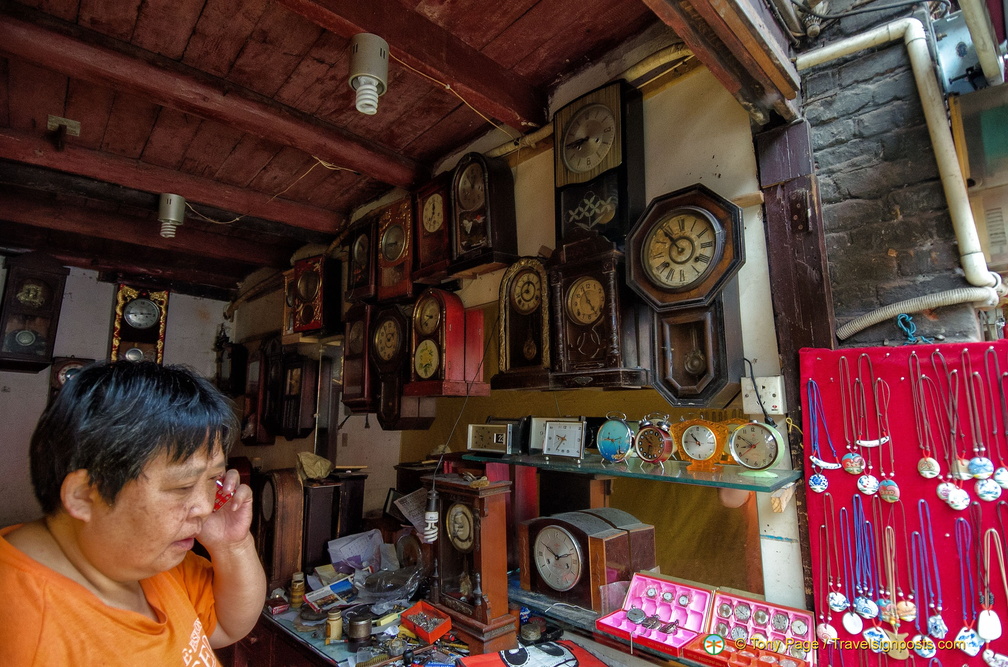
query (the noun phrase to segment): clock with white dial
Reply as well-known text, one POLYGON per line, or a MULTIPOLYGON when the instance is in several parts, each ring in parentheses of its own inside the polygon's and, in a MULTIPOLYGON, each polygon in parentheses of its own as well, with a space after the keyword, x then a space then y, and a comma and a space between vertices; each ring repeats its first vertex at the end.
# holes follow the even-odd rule
POLYGON ((771 467, 776 462, 783 450, 783 437, 777 429, 769 425, 754 421, 740 426, 733 431, 729 437, 729 450, 733 459, 742 467, 755 471, 761 471, 771 467))
POLYGON ((547 456, 556 456, 579 459, 583 457, 584 449, 585 422, 580 420, 575 422, 563 421, 547 421, 545 427, 545 435, 543 445, 543 454, 547 456))
POLYGON ((570 590, 580 581, 584 566, 584 555, 577 540, 566 528, 558 525, 549 525, 540 530, 535 539, 533 547, 534 565, 543 582, 553 590, 562 592, 570 590))
POLYGON ((704 424, 693 424, 685 429, 679 444, 687 457, 696 461, 705 461, 712 458, 717 453, 719 445, 716 435, 710 427, 704 424))

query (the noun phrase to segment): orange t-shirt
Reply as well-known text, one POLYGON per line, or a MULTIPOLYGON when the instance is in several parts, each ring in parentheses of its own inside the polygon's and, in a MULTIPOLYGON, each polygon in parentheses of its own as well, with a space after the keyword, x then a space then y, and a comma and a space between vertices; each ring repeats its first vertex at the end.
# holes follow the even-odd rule
POLYGON ((217 624, 212 589, 213 570, 207 560, 190 552, 179 566, 141 581, 142 590, 160 620, 155 621, 141 614, 110 607, 81 585, 31 559, 2 538, 19 526, 11 526, 0 530, 0 664, 13 667, 71 665, 220 667, 208 640, 217 624))

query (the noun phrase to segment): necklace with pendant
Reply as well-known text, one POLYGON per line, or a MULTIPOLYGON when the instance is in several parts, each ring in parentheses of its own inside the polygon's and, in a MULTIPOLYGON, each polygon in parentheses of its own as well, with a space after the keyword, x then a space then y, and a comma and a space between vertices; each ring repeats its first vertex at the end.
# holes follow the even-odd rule
MULTIPOLYGON (((923 537, 919 532, 915 531, 911 535, 912 589, 918 599, 926 601, 931 597, 928 589, 929 579, 923 568, 926 561, 926 556, 923 537)), ((937 650, 934 640, 928 636, 923 613, 916 615, 915 624, 917 632, 910 641, 914 651, 919 657, 927 659, 934 657, 937 650)))
POLYGON ((978 616, 977 631, 981 638, 988 642, 998 639, 1002 634, 1002 625, 998 615, 993 608, 994 599, 990 587, 990 569, 991 551, 996 552, 1002 581, 1005 591, 1006 599, 1008 599, 1008 581, 1005 576, 1004 558, 999 534, 996 529, 990 528, 984 533, 983 548, 981 588, 981 610, 978 616))
POLYGON ((838 638, 838 632, 832 624, 832 613, 835 605, 839 605, 841 600, 833 597, 839 595, 843 603, 841 609, 846 607, 846 598, 838 591, 833 590, 834 583, 832 567, 832 559, 829 530, 825 522, 821 527, 822 538, 821 542, 826 550, 826 557, 824 561, 824 574, 820 588, 819 615, 819 622, 816 626, 815 633, 818 640, 824 644, 830 644, 838 638))
POLYGON ((911 389, 914 421, 918 444, 921 451, 921 457, 918 462, 917 467, 918 474, 925 479, 932 479, 939 476, 941 471, 939 462, 934 456, 934 439, 928 414, 924 388, 924 382, 931 380, 923 375, 916 352, 912 352, 908 358, 909 370, 909 382, 911 389))
POLYGON ((955 646, 972 657, 978 654, 984 643, 974 627, 977 618, 975 581, 973 571, 973 560, 975 556, 972 550, 972 528, 966 519, 960 517, 955 520, 955 534, 960 580, 960 598, 963 602, 963 626, 956 635, 955 646))
POLYGON ((860 584, 856 578, 857 564, 854 557, 853 537, 846 507, 840 507, 839 520, 841 547, 843 553, 844 569, 844 578, 847 583, 847 593, 848 607, 842 617, 842 624, 846 631, 852 635, 860 634, 863 628, 863 622, 861 616, 855 611, 855 601, 860 594, 860 584))
MULTIPOLYGON (((984 355, 985 369, 988 379, 988 386, 996 386, 998 395, 1001 418, 1001 437, 1008 439, 1008 397, 1005 390, 1004 382, 1008 373, 1002 374, 996 352, 992 346, 986 350, 984 355)), ((996 417, 991 420, 994 428, 992 440, 992 452, 996 457, 998 464, 991 478, 1003 489, 1008 488, 1008 466, 1006 466, 1003 450, 997 430, 998 424, 996 417)))
MULTIPOLYGON (((983 377, 978 372, 970 371, 967 377, 967 407, 972 435, 972 449, 973 455, 967 463, 967 471, 973 479, 981 481, 989 479, 994 474, 994 464, 986 454, 985 432, 990 428, 990 418, 991 412, 988 408, 988 400, 983 377)), ((969 363, 968 353, 964 349, 964 366, 969 363)), ((982 500, 993 500, 997 498, 985 498, 981 497, 982 500)), ((997 495, 1000 495, 1000 486, 997 486, 997 495)), ((981 484, 976 489, 980 490, 981 484)))
POLYGON ((921 527, 921 540, 920 565, 926 584, 928 613, 927 626, 929 635, 935 639, 942 639, 948 634, 948 628, 942 617, 943 601, 940 574, 938 570, 938 560, 933 537, 933 530, 929 505, 925 499, 919 499, 918 504, 918 515, 921 527))
POLYGON ((841 458, 841 464, 844 471, 853 475, 861 475, 865 467, 865 461, 855 443, 856 423, 854 399, 852 394, 853 385, 850 379, 849 365, 846 356, 841 356, 839 360, 839 383, 844 436, 846 452, 841 458))
POLYGON ((829 481, 823 473, 824 470, 835 470, 840 468, 841 464, 837 460, 837 454, 826 422, 821 393, 817 384, 814 379, 809 379, 806 390, 809 409, 809 436, 812 453, 809 458, 813 472, 808 481, 808 487, 813 491, 819 493, 826 491, 829 481), (820 431, 824 434, 832 455, 832 460, 828 461, 822 458, 820 443, 820 431))
POLYGON ((878 605, 872 598, 875 592, 874 561, 873 547, 874 541, 871 524, 866 518, 861 500, 861 496, 855 495, 852 500, 853 508, 852 514, 855 555, 855 575, 857 579, 857 595, 854 601, 854 610, 861 618, 869 620, 875 619, 879 613, 878 605))

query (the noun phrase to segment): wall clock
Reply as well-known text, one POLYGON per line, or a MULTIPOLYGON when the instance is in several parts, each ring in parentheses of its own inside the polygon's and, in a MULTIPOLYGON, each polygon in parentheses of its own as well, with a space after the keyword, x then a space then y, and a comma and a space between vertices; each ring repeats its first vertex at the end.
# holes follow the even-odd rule
POLYGON ((707 305, 736 274, 744 262, 744 239, 741 209, 701 184, 697 184, 653 199, 627 235, 627 283, 652 308, 660 312, 707 305))
POLYGON ((95 361, 94 359, 70 357, 54 357, 50 370, 50 402, 56 397, 68 381, 80 371, 84 367, 95 361))
POLYGON ((167 290, 156 291, 120 284, 117 289, 111 341, 110 360, 115 361, 122 359, 133 361, 147 360, 162 364, 164 349, 164 342, 169 294, 167 290))
POLYGON ((706 306, 668 312, 653 312, 653 386, 672 406, 725 407, 739 391, 739 379, 744 371, 739 297, 737 280, 733 280, 706 306))
POLYGON ((369 342, 370 348, 369 357, 376 375, 377 419, 384 430, 427 429, 434 420, 435 399, 429 396, 404 397, 403 389, 410 372, 407 366, 409 360, 410 318, 403 312, 404 307, 411 313, 413 308, 393 305, 374 311, 369 342))
POLYGON ((365 413, 374 411, 376 403, 373 380, 373 370, 370 361, 371 347, 369 343, 372 317, 375 307, 369 304, 359 303, 348 309, 345 316, 345 337, 341 400, 350 413, 365 413))
POLYGON ((615 581, 628 581, 631 575, 629 539, 626 531, 614 528, 599 517, 579 512, 566 512, 533 519, 519 523, 520 582, 523 589, 542 594, 559 601, 601 611, 602 600, 599 587, 615 581))
POLYGON ((376 252, 377 262, 377 300, 384 301, 407 298, 413 295, 412 275, 414 254, 413 205, 410 197, 405 197, 382 208, 380 212, 377 230, 378 247, 376 252))
POLYGON ((221 392, 229 396, 235 397, 241 395, 246 383, 246 376, 248 352, 246 346, 230 341, 222 323, 214 344, 215 358, 215 374, 214 383, 221 392))
POLYGON ((460 298, 454 293, 436 288, 428 288, 418 298, 412 312, 412 320, 409 335, 411 358, 410 382, 403 388, 406 396, 446 396, 489 395, 489 385, 482 381, 483 330, 482 325, 482 311, 478 309, 466 311, 460 298))
POLYGON ((282 394, 280 434, 289 440, 306 437, 315 429, 319 384, 318 361, 297 353, 295 348, 286 352, 283 356, 283 389, 282 394))
POLYGON ((274 443, 275 438, 272 432, 266 427, 266 387, 267 383, 269 358, 266 352, 266 341, 252 348, 248 356, 243 404, 243 415, 240 439, 245 445, 265 445, 274 443))
POLYGON ((378 218, 376 214, 370 213, 353 224, 348 232, 348 268, 347 287, 345 296, 348 301, 360 301, 373 300, 377 295, 376 274, 377 261, 375 256, 377 241, 377 228, 378 218))
POLYGON ((416 194, 415 216, 416 260, 412 281, 427 284, 439 284, 446 277, 448 265, 452 256, 452 239, 450 234, 452 214, 450 190, 452 173, 448 172, 437 177, 419 189, 416 194))
POLYGON ((511 169, 503 159, 486 157, 476 152, 464 155, 454 170, 451 188, 451 218, 452 258, 447 273, 454 277, 464 277, 501 269, 512 263, 517 257, 517 237, 515 216, 514 185, 511 169))
POLYGON ((566 243, 593 235, 601 235, 622 247, 629 225, 639 216, 645 205, 644 180, 643 112, 640 92, 621 80, 602 87, 574 101, 558 111, 554 116, 556 225, 557 238, 566 243))
POLYGON ((550 291, 553 340, 551 385, 556 388, 600 387, 610 388, 643 386, 650 382, 649 372, 651 348, 650 315, 636 300, 623 298, 620 252, 613 250, 610 242, 598 236, 597 240, 577 245, 579 251, 588 248, 589 252, 574 252, 571 245, 564 246, 556 263, 551 263, 548 274, 550 291))
POLYGON ((5 263, 7 271, 2 305, 0 305, 0 369, 7 370, 37 372, 51 363, 66 279, 69 271, 55 259, 41 253, 29 253, 6 259, 5 263))
POLYGON ((291 330, 296 333, 320 333, 339 330, 342 326, 341 318, 342 306, 341 294, 342 280, 342 267, 339 261, 322 255, 296 260, 285 291, 285 302, 290 309, 291 330))
POLYGON ((499 320, 498 332, 499 352, 498 358, 499 372, 491 380, 491 388, 534 388, 549 386, 550 360, 549 292, 546 268, 540 258, 520 258, 505 271, 500 284, 498 304, 499 320))
POLYGON ((514 647, 516 639, 516 619, 508 612, 507 577, 507 537, 506 523, 507 501, 511 485, 510 481, 493 481, 481 488, 473 488, 457 474, 423 478, 428 488, 433 484, 439 496, 439 539, 433 545, 437 560, 430 598, 436 607, 451 616, 453 632, 459 633, 470 646, 470 651, 491 652, 514 647))

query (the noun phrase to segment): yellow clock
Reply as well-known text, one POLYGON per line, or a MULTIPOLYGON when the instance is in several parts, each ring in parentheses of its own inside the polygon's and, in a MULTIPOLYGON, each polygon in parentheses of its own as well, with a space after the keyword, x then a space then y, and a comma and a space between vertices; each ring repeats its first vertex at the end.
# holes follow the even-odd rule
POLYGON ((422 213, 422 223, 425 231, 432 234, 441 229, 444 223, 444 199, 441 193, 434 193, 428 198, 424 202, 422 213))
POLYGON ((602 314, 606 298, 603 286, 599 280, 589 276, 577 279, 571 286, 567 294, 566 305, 569 316, 578 323, 584 325, 589 325, 598 321, 602 314))
POLYGON ((684 456, 691 462, 689 468, 693 471, 712 471, 715 465, 721 463, 725 455, 728 437, 728 426, 724 423, 714 422, 703 419, 692 419, 678 423, 673 430, 673 435, 684 456))
POLYGON ((519 272, 512 281, 510 299, 515 311, 521 314, 527 314, 536 310, 542 302, 542 282, 539 272, 532 268, 528 268, 519 272))
POLYGON ((401 347, 401 333, 395 320, 391 319, 386 319, 379 326, 374 335, 374 348, 379 358, 385 361, 391 361, 401 347))
POLYGON ((430 379, 436 372, 440 365, 440 356, 436 343, 431 339, 424 339, 417 346, 414 356, 414 368, 419 378, 423 380, 430 379))
POLYGON ((456 502, 449 507, 445 515, 445 530, 449 541, 456 550, 466 553, 472 551, 475 545, 475 539, 476 531, 475 522, 471 508, 467 505, 456 502))

